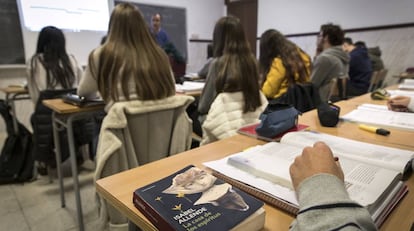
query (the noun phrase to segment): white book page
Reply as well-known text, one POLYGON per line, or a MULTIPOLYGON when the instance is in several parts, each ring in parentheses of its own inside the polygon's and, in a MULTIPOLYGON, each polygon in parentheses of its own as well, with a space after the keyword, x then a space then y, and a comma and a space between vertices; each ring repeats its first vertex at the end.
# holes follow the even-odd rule
POLYGON ((345 180, 345 184, 350 197, 352 199, 364 206, 367 206, 374 203, 388 187, 399 173, 395 171, 390 170, 375 166, 357 162, 346 158, 341 158, 339 161, 344 173, 345 180))
POLYGON ((298 201, 297 201, 295 192, 291 189, 277 184, 262 178, 249 173, 238 168, 228 164, 228 157, 221 159, 204 163, 202 164, 214 170, 234 179, 259 189, 274 196, 274 197, 282 199, 293 205, 298 206, 298 201))
POLYGON ((293 189, 290 177, 289 168, 293 162, 295 157, 302 153, 302 149, 295 146, 273 142, 270 142, 266 144, 259 147, 261 148, 250 149, 246 151, 235 154, 229 157, 228 164, 274 183, 286 187, 293 189))
POLYGON ((377 125, 385 127, 390 127, 405 130, 414 131, 414 113, 398 112, 386 110, 386 106, 382 106, 370 104, 363 104, 356 109, 340 117, 343 119, 356 122, 377 125))
POLYGON ((285 134, 280 141, 282 143, 294 145, 298 147, 313 146, 314 143, 318 141, 323 141, 329 146, 334 154, 340 158, 345 157, 368 164, 386 168, 403 173, 405 166, 414 156, 414 152, 406 150, 377 145, 353 140, 322 133, 309 132, 306 131, 302 132, 293 132, 285 134))
MULTIPOLYGON (((234 154, 223 159, 202 163, 206 166, 229 177, 244 183, 250 185, 293 204, 298 205, 295 193, 291 187, 287 187, 279 183, 275 179, 281 178, 287 181, 291 184, 289 168, 295 157, 301 154, 301 149, 294 147, 290 149, 284 144, 272 142, 265 145, 253 148, 243 152, 234 154), (229 159, 235 157, 240 158, 244 158, 250 162, 250 168, 245 168, 229 164, 229 159), (257 172, 253 170, 255 168, 259 169, 263 173, 256 174, 257 172)), ((351 198, 364 206, 374 203, 387 188, 393 180, 399 173, 394 171, 375 166, 357 162, 344 157, 339 160, 345 176, 345 186, 351 198)))
POLYGON ((184 81, 183 84, 175 84, 176 90, 178 92, 182 92, 195 91, 202 90, 204 88, 205 82, 200 82, 188 81, 184 81))
POLYGON ((387 91, 391 96, 391 97, 399 95, 404 96, 414 96, 414 91, 400 90, 387 90, 387 91))

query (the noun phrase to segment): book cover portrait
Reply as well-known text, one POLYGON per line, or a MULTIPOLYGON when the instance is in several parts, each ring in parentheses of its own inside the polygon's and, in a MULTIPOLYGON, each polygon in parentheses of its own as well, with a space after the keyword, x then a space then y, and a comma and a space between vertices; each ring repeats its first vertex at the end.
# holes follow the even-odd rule
POLYGON ((254 213, 263 206, 262 202, 233 187, 229 184, 218 179, 214 176, 194 166, 188 166, 180 171, 154 183, 135 191, 134 196, 134 205, 152 221, 157 228, 162 228, 191 231, 198 230, 228 230, 234 227, 254 213))

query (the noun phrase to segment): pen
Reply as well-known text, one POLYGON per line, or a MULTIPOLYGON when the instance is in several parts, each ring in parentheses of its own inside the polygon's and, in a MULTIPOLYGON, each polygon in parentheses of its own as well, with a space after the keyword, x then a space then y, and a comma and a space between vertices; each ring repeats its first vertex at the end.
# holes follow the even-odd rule
POLYGON ((361 124, 360 126, 359 124, 359 128, 363 130, 367 131, 381 135, 386 136, 390 134, 390 131, 386 130, 387 129, 379 128, 375 127, 361 124))

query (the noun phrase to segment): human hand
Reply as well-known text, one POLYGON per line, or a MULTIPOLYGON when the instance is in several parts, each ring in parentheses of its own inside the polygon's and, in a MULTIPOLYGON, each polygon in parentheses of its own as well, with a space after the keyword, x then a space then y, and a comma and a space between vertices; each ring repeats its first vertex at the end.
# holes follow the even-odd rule
POLYGON ((305 147, 303 150, 302 155, 296 157, 293 163, 290 167, 290 173, 293 186, 296 191, 298 187, 303 180, 316 174, 323 173, 331 174, 338 177, 340 180, 344 181, 344 175, 338 161, 336 161, 329 147, 325 143, 321 142, 317 142, 311 147, 305 147))
POLYGON ((393 111, 404 112, 408 111, 407 105, 408 106, 410 102, 410 97, 404 96, 395 96, 387 101, 387 105, 388 109, 393 111))

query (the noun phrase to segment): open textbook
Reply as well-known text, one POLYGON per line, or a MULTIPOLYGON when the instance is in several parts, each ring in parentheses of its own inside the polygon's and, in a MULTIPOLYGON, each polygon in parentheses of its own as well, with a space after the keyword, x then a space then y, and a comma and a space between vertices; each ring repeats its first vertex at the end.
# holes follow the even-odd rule
POLYGON ((405 130, 414 131, 414 113, 401 112, 397 112, 388 110, 386 105, 366 104, 362 104, 355 109, 345 115, 341 116, 342 119, 347 120, 354 122, 376 125, 387 127, 400 129, 405 130))
POLYGON ((407 187, 401 180, 401 175, 414 156, 414 152, 370 144, 320 133, 308 132, 292 132, 284 135, 280 142, 270 142, 264 145, 254 147, 245 151, 237 153, 223 159, 204 163, 208 167, 214 170, 216 175, 274 205, 294 214, 298 211, 298 203, 290 179, 289 168, 295 157, 301 154, 304 146, 311 146, 317 141, 323 141, 331 147, 334 155, 338 157, 345 176, 345 184, 350 197, 368 209, 379 227, 395 205, 407 192, 407 187))

